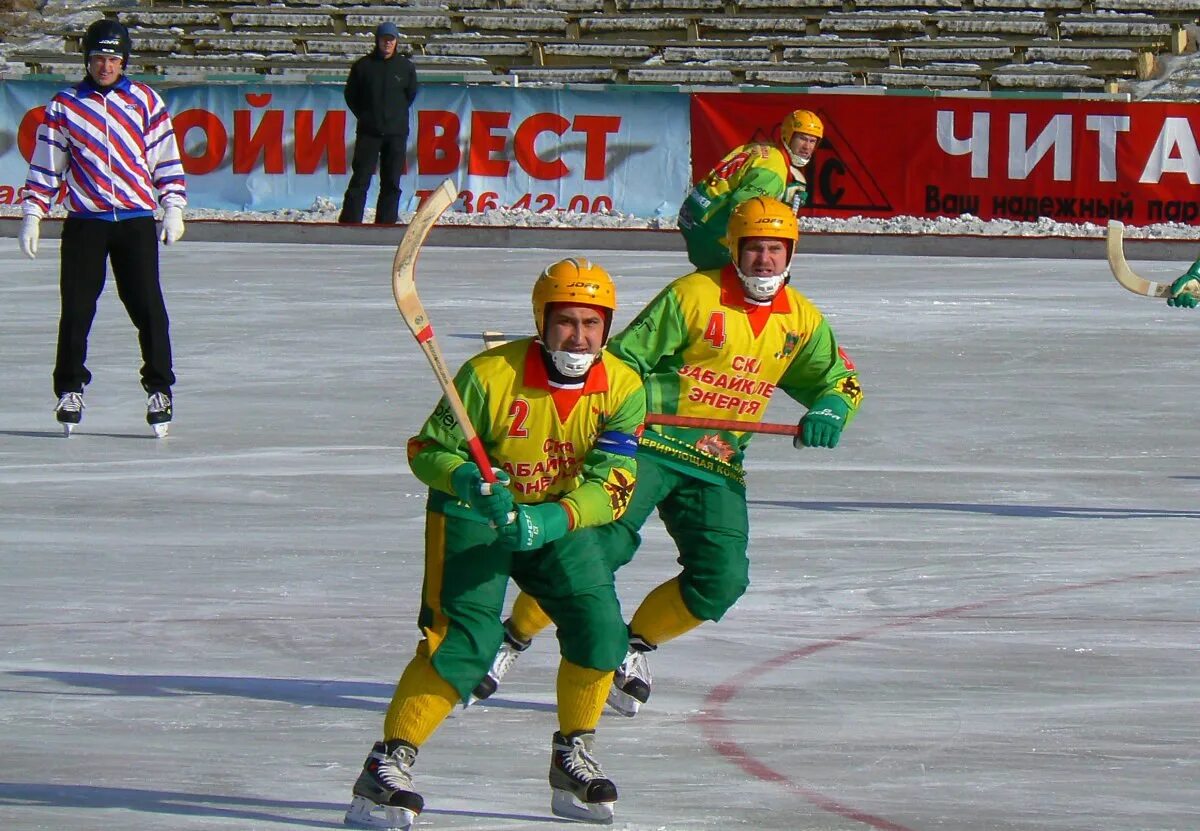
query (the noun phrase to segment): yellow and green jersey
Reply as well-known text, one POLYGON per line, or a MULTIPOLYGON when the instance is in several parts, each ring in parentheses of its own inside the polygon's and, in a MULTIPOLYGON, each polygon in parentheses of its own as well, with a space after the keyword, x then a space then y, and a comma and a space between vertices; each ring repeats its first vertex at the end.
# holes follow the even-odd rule
MULTIPOLYGON (((516 503, 531 504, 559 500, 567 509, 572 529, 611 522, 625 511, 636 479, 635 453, 645 414, 645 396, 640 377, 607 352, 589 371, 581 387, 563 388, 550 383, 539 345, 531 338, 516 340, 474 356, 461 367, 453 381, 469 418, 493 465, 509 474, 516 503)), ((417 435, 408 441, 409 462, 415 476, 431 488, 429 510, 460 515, 469 510, 452 495, 451 472, 470 458, 463 435, 452 412, 443 398, 417 435)))
MULTIPOLYGON (((649 412, 711 419, 734 420, 754 424, 761 422, 777 388, 808 408, 823 395, 835 394, 849 406, 848 424, 863 398, 854 366, 839 348, 830 326, 815 305, 788 285, 767 305, 748 301, 733 267, 695 272, 675 280, 644 308, 626 329, 612 339, 607 348, 643 378, 649 412)), ((639 445, 642 452, 651 453, 665 463, 711 481, 729 480, 744 485, 743 456, 753 434, 737 431, 684 428, 655 425, 647 427, 639 445)))
POLYGON ((736 205, 756 196, 768 197, 791 203, 794 210, 802 206, 808 197, 806 188, 788 184, 792 177, 802 184, 803 177, 790 169, 787 157, 777 146, 764 143, 750 143, 735 148, 721 160, 703 180, 695 184, 680 209, 679 226, 687 244, 689 259, 697 269, 718 268, 731 260, 723 242, 729 217, 736 205))

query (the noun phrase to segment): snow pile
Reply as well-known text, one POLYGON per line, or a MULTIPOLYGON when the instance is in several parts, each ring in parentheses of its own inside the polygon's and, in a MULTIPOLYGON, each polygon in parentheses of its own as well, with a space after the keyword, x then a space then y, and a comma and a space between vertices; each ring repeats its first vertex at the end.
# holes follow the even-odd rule
MULTIPOLYGON (((957 217, 928 218, 900 216, 883 219, 862 217, 832 218, 805 215, 800 218, 801 233, 923 235, 1010 237, 1102 238, 1107 226, 1093 223, 1069 224, 1044 218, 1034 222, 1002 220, 983 220, 968 213, 957 217)), ((440 220, 441 224, 484 227, 502 227, 675 230, 677 226, 674 218, 646 218, 617 213, 540 213, 524 210, 495 209, 482 214, 449 212, 440 220)), ((186 218, 231 221, 336 223, 341 204, 329 198, 320 198, 308 209, 285 209, 273 211, 241 211, 187 208, 186 218)), ((1124 234, 1128 238, 1200 240, 1200 228, 1180 223, 1162 223, 1138 227, 1128 226, 1124 234)), ((0 216, 20 216, 20 206, 0 206, 0 216)), ((400 223, 407 223, 413 214, 411 210, 399 213, 400 223)), ((373 221, 373 211, 369 208, 365 214, 365 222, 373 221)), ((50 216, 64 216, 65 212, 59 206, 50 216)))

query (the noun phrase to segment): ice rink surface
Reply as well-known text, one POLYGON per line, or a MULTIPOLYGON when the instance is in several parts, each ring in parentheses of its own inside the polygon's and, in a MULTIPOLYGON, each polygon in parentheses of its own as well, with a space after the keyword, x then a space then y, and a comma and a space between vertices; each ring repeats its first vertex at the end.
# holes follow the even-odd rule
MULTIPOLYGON (((653 655, 654 697, 635 720, 605 715, 598 733, 598 756, 620 790, 615 829, 815 831, 1194 831, 1200 827, 1200 464, 1198 454, 1200 315, 1123 292, 1102 262, 821 256, 797 259, 796 284, 824 309, 862 374, 865 408, 835 451, 794 450, 786 438, 760 435, 749 452, 753 585, 728 616, 669 643, 653 655)), ((53 419, 50 381, 57 317, 58 241, 46 240, 36 263, 23 259, 12 241, 0 252, 0 636, 0 828, 163 831, 335 828, 417 634, 424 493, 405 465, 404 443, 435 405, 437 385, 391 301, 391 248, 183 243, 162 253, 179 379, 171 437, 156 441, 145 424, 135 333, 109 282, 91 338, 87 406, 79 432, 65 440, 53 419)), ((422 750, 415 772, 427 806, 417 829, 535 831, 570 825, 549 814, 548 766, 556 645, 548 634, 536 641, 491 703, 456 712, 422 750)), ((532 332, 528 289, 543 266, 571 251, 428 248, 419 262, 418 287, 452 366, 478 349, 481 329, 532 332)), ((623 323, 686 264, 678 253, 594 254, 617 278, 623 323)), ((617 577, 626 612, 676 569, 671 544, 654 518, 638 558, 617 577)), ((801 409, 785 398, 772 404, 769 420, 794 422, 801 409)), ((1179 274, 1182 264, 1145 264, 1146 276, 1179 274)))

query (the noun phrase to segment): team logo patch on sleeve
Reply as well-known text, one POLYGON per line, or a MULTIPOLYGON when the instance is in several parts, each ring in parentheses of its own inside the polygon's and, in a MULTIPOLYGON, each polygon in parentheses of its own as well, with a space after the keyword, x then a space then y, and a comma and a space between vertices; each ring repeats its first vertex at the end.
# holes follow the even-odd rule
POLYGON ((836 388, 839 392, 847 396, 855 407, 858 407, 863 397, 863 393, 856 376, 848 376, 840 381, 836 388))
POLYGON ((617 468, 611 471, 607 480, 603 486, 609 497, 614 520, 625 513, 634 490, 634 480, 628 471, 617 468))

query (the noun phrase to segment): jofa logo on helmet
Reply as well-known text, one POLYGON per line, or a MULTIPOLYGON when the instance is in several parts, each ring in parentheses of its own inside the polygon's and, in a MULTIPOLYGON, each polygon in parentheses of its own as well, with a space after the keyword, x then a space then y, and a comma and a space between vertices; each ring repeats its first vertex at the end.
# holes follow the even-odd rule
POLYGON ((579 288, 594 293, 598 291, 600 287, 599 283, 578 281, 566 285, 566 289, 579 288))
POLYGON ((99 47, 111 49, 115 51, 120 49, 120 40, 114 37, 110 37, 97 42, 99 47))
POLYGON ((775 217, 760 217, 754 221, 754 225, 765 225, 773 227, 778 227, 782 225, 782 220, 775 217))

